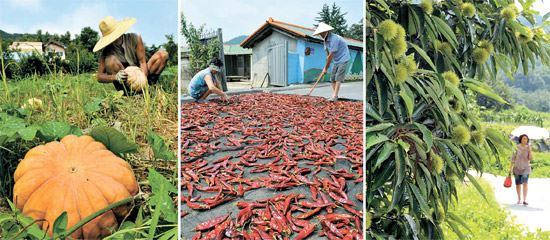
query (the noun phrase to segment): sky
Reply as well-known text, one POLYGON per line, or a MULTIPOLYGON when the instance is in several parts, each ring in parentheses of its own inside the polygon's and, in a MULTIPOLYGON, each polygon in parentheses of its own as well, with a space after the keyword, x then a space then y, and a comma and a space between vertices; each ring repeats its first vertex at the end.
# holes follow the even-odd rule
POLYGON ((182 5, 181 10, 188 20, 196 26, 205 25, 207 29, 215 29, 221 27, 223 31, 224 42, 240 35, 249 35, 267 21, 269 17, 282 21, 307 27, 313 27, 315 17, 316 17, 324 4, 332 5, 333 2, 340 6, 342 11, 347 13, 345 17, 349 25, 356 23, 362 20, 364 11, 363 0, 253 0, 226 0, 222 1, 202 0, 180 0, 182 5))
POLYGON ((178 0, 55 0, 0 0, 0 30, 10 33, 35 33, 39 28, 44 32, 63 34, 70 30, 71 35, 79 34, 83 27, 90 26, 101 35, 98 26, 99 21, 106 16, 112 16, 119 20, 128 17, 135 17, 138 21, 128 30, 131 32, 140 33, 146 45, 158 45, 166 42, 165 34, 173 34, 177 39, 178 25, 178 0))
MULTIPOLYGON (((542 1, 543 0, 538 0, 533 3, 532 8, 534 10, 539 11, 540 15, 543 15, 549 12, 550 12, 550 0, 546 0, 542 1)), ((516 5, 519 7, 521 6, 518 1, 516 1, 516 5)))

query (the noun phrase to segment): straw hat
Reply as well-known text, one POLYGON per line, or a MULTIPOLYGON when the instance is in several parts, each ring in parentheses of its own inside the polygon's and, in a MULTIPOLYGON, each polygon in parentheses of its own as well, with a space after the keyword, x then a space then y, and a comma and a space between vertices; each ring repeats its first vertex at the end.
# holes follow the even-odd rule
POLYGON ((314 35, 319 35, 321 33, 330 31, 334 29, 334 28, 329 25, 322 22, 320 23, 319 24, 317 28, 313 34, 314 35))
POLYGON ((121 21, 117 21, 113 16, 107 16, 102 19, 99 24, 99 28, 102 34, 101 38, 94 47, 93 52, 97 52, 110 44, 116 40, 121 36, 136 22, 136 18, 128 18, 121 21))

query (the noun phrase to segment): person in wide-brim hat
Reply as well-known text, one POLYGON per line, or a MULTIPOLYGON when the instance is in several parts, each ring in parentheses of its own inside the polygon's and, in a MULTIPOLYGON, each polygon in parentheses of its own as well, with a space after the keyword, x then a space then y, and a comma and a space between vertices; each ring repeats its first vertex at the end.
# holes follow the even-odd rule
POLYGON ((324 47, 327 55, 326 62, 321 74, 326 74, 332 63, 332 69, 330 78, 332 83, 333 94, 329 99, 329 101, 336 101, 338 98, 339 91, 341 83, 344 81, 347 71, 348 65, 350 58, 350 54, 347 43, 342 37, 332 32, 334 28, 327 24, 321 22, 318 26, 313 35, 318 35, 323 39, 324 43, 324 47))
POLYGON ((161 48, 156 53, 152 55, 148 62, 146 59, 145 48, 141 36, 134 33, 126 33, 130 27, 136 23, 136 18, 129 18, 119 21, 109 15, 99 22, 99 26, 102 36, 93 48, 93 52, 101 51, 98 69, 97 80, 102 83, 113 83, 117 90, 122 90, 126 92, 129 88, 126 82, 128 76, 124 69, 129 66, 135 66, 139 67, 148 79, 149 84, 155 83, 166 65, 168 58, 168 54, 166 50, 161 48))

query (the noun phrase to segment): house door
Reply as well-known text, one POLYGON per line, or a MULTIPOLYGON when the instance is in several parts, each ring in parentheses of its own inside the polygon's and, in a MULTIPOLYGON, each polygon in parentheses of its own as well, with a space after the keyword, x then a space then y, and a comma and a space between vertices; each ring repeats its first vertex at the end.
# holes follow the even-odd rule
POLYGON ((268 71, 270 78, 270 85, 277 86, 288 86, 287 72, 288 74, 288 56, 287 58, 288 50, 288 43, 285 39, 285 41, 272 43, 268 48, 268 71))

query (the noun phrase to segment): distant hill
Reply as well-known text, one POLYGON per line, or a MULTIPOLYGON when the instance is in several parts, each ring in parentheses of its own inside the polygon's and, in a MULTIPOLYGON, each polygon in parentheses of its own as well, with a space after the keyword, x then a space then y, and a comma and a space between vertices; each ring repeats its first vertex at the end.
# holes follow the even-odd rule
POLYGON ((240 36, 239 36, 225 42, 225 44, 235 45, 239 44, 243 41, 249 36, 245 35, 242 35, 240 36))
POLYGON ((33 36, 36 34, 30 34, 12 33, 8 33, 2 30, 0 30, 0 38, 5 41, 15 41, 25 36, 30 37, 28 36, 33 36))
POLYGON ((22 36, 22 34, 11 34, 6 32, 2 30, 0 30, 0 38, 2 38, 4 40, 14 40, 22 36))

